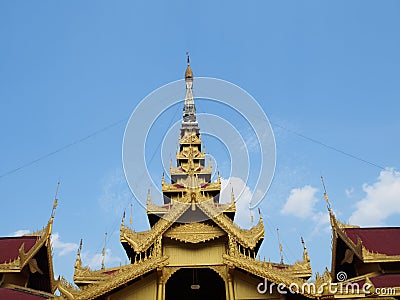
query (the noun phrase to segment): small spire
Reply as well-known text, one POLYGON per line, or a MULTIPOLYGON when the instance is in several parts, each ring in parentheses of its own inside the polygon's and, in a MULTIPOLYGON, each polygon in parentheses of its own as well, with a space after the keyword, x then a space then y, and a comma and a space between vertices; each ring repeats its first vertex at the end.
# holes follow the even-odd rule
POLYGON ((284 264, 283 253, 283 247, 280 241, 279 228, 275 229, 277 230, 278 244, 279 242, 280 259, 281 257, 280 264, 284 265, 282 264, 284 264))
POLYGON ((301 242, 303 246, 303 261, 310 262, 310 258, 305 244, 303 237, 301 237, 301 242))
POLYGON ((148 189, 147 201, 147 205, 149 205, 151 202, 152 197, 150 189, 148 189))
POLYGON ((81 254, 83 241, 81 238, 78 250, 76 259, 75 264, 75 268, 80 269, 82 267, 81 254))
POLYGON ((132 218, 132 213, 133 203, 131 203, 130 206, 130 225, 134 224, 133 223, 132 218))
POLYGON ((105 234, 104 246, 102 250, 102 258, 101 269, 104 270, 105 268, 105 261, 106 249, 107 233, 106 231, 105 234))

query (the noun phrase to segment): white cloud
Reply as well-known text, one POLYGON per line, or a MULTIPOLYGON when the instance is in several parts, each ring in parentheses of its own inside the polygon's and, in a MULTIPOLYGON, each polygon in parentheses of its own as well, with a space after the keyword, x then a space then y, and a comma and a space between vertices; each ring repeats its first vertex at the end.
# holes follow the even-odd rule
POLYGON ((17 237, 22 236, 26 234, 29 234, 30 232, 30 230, 22 229, 20 230, 18 230, 13 233, 12 234, 13 237, 17 237))
POLYGON ((292 189, 288 198, 284 206, 281 211, 282 214, 292 215, 304 219, 310 217, 315 216, 314 207, 318 200, 315 195, 318 190, 310 185, 307 185, 301 188, 296 188, 292 189))
MULTIPOLYGON (((231 177, 228 181, 228 179, 221 178, 221 186, 222 184, 220 199, 221 203, 229 203, 231 200, 231 192, 233 187, 233 189, 236 201, 236 206, 235 223, 244 228, 249 228, 253 225, 251 222, 251 213, 255 213, 250 211, 250 202, 252 198, 253 194, 250 189, 242 179, 237 177, 231 177)), ((258 217, 254 216, 254 221, 257 223, 258 217)))
POLYGON ((62 256, 74 251, 76 251, 78 248, 78 244, 74 243, 63 242, 61 241, 59 233, 53 233, 51 237, 51 241, 54 251, 58 256, 62 256))
POLYGON ((319 211, 313 214, 312 219, 315 223, 314 225, 314 229, 312 230, 311 235, 315 235, 321 232, 321 228, 324 233, 329 233, 331 230, 329 215, 329 214, 326 210, 326 212, 319 211))
POLYGON ((352 187, 348 189, 345 189, 345 193, 348 198, 354 197, 353 196, 354 192, 354 188, 352 187))
POLYGON ((117 169, 114 174, 112 174, 103 188, 103 192, 98 201, 102 209, 107 212, 112 212, 119 216, 121 216, 124 209, 131 198, 132 195, 129 189, 125 178, 121 170, 117 169))
MULTIPOLYGON (((88 252, 83 252, 81 256, 84 263, 85 264, 89 266, 90 268, 95 269, 101 267, 101 262, 102 264, 103 257, 101 253, 97 253, 91 256, 88 252)), ((112 253, 111 249, 107 248, 106 247, 104 262, 106 266, 106 267, 110 267, 111 264, 115 263, 119 263, 122 261, 120 257, 116 256, 113 256, 112 253)))
POLYGON ((365 197, 356 203, 356 209, 352 214, 350 218, 350 223, 362 226, 374 226, 383 225, 387 218, 392 215, 400 214, 400 172, 397 172, 392 169, 386 169, 388 170, 381 171, 377 181, 371 185, 365 184, 363 185, 363 189, 366 194, 365 197))

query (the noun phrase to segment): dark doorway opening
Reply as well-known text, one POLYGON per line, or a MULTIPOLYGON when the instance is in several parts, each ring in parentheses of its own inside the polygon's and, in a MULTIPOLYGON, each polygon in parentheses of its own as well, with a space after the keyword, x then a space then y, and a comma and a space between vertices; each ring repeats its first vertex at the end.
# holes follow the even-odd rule
POLYGON ((195 300, 225 300, 225 284, 222 278, 213 270, 206 268, 183 268, 174 273, 169 279, 166 284, 165 291, 166 300, 188 300, 186 299, 195 300))

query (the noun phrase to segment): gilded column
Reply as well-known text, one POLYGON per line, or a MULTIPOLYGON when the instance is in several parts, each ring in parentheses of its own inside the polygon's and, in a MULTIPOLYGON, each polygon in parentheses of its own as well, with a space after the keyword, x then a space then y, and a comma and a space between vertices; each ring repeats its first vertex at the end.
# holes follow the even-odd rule
POLYGON ((164 296, 163 285, 163 274, 162 270, 159 270, 157 273, 157 300, 163 300, 164 296))
POLYGON ((229 300, 233 300, 235 299, 234 297, 233 280, 232 271, 234 270, 230 269, 228 273, 228 288, 229 300))

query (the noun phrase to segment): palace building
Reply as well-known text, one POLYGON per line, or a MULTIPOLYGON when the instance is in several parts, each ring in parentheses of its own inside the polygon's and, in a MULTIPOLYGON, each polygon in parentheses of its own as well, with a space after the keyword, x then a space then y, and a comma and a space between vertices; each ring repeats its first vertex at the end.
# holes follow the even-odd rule
POLYGON ((196 110, 192 87, 194 78, 189 59, 185 73, 186 91, 175 166, 170 168, 170 181, 162 177, 163 205, 154 204, 149 196, 147 203, 147 213, 150 229, 142 232, 134 231, 126 225, 123 217, 120 229, 120 240, 129 260, 128 265, 93 270, 83 265, 81 260, 82 242, 79 248, 74 268, 73 284, 62 278, 54 279, 50 240, 54 211, 47 225, 42 231, 20 237, 0 238, 0 299, 97 299, 112 300, 117 299, 160 300, 195 299, 222 300, 245 299, 331 299, 339 298, 350 299, 400 299, 400 228, 360 228, 339 222, 328 205, 333 235, 331 271, 319 274, 311 281, 312 272, 307 249, 303 241, 303 256, 292 265, 261 260, 258 255, 264 236, 264 226, 261 214, 257 224, 249 229, 244 229, 235 224, 236 200, 232 191, 230 199, 220 199, 221 185, 220 176, 212 182, 212 167, 206 164, 200 128, 196 116, 196 110), (369 284, 369 291, 332 291, 329 285, 355 283, 361 286, 369 284), (381 288, 393 288, 393 293, 383 295, 377 291, 381 288), (344 281, 337 275, 344 271, 347 277, 344 281))

